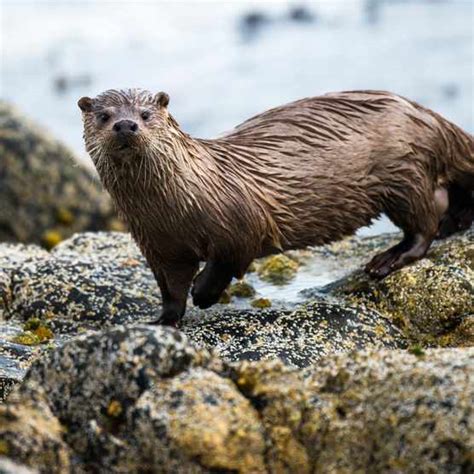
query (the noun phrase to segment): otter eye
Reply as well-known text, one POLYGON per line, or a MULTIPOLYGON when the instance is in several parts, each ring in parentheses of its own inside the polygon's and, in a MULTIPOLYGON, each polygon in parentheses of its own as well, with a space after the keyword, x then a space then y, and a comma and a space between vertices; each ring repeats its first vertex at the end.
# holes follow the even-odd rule
POLYGON ((149 119, 151 115, 150 111, 149 111, 145 110, 147 111, 142 111, 141 113, 141 117, 143 120, 147 120, 149 119))
POLYGON ((106 123, 110 118, 110 114, 104 112, 99 115, 99 119, 102 123, 106 123))

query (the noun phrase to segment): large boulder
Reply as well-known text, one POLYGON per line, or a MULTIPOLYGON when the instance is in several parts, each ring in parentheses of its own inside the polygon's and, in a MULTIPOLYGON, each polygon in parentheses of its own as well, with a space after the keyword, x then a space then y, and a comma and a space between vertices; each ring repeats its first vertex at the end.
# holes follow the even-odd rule
POLYGON ((287 472, 436 472, 455 473, 472 472, 474 445, 474 383, 472 377, 474 349, 432 349, 414 354, 398 350, 372 350, 329 356, 304 369, 289 367, 277 361, 226 363, 207 351, 199 349, 177 330, 163 327, 133 326, 113 329, 94 335, 75 338, 36 362, 21 385, 14 390, 0 415, 8 414, 0 427, 6 455, 41 472, 50 472, 52 461, 65 470, 73 458, 76 472, 172 472, 195 473, 228 472, 244 473, 287 472), (47 455, 37 456, 41 445, 47 455))
POLYGON ((0 241, 27 242, 36 243, 49 247, 78 231, 123 228, 116 217, 110 200, 90 171, 78 163, 71 151, 21 115, 12 106, 0 101, 0 209, 0 241))
POLYGON ((241 390, 257 407, 270 444, 267 454, 269 472, 327 473, 338 472, 420 472, 465 473, 474 471, 474 381, 472 369, 474 362, 474 348, 464 349, 432 349, 414 354, 402 351, 373 351, 344 354, 323 359, 316 365, 300 371, 293 370, 276 363, 244 364, 236 368, 233 377, 241 390))
MULTIPOLYGON (((224 371, 222 362, 194 346, 177 330, 161 327, 136 326, 116 329, 100 334, 78 338, 69 342, 34 365, 19 390, 12 394, 13 400, 22 400, 27 403, 41 393, 63 425, 64 438, 74 454, 76 463, 87 472, 208 472, 215 470, 238 472, 266 472, 264 468, 265 441, 257 412, 229 378, 219 375, 224 371)), ((46 465, 31 464, 29 456, 19 453, 16 459, 45 471, 46 465)))

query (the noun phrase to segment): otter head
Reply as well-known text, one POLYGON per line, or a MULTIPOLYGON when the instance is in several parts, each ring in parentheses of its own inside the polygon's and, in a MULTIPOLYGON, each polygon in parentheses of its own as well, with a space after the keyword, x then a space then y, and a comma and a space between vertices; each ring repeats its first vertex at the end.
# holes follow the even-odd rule
POLYGON ((129 89, 125 90, 107 90, 95 98, 83 97, 78 101, 78 105, 82 112, 84 125, 84 137, 87 150, 100 172, 100 164, 105 162, 109 166, 113 163, 133 162, 135 158, 141 156, 148 149, 151 142, 156 144, 160 136, 165 134, 169 119, 167 108, 169 101, 169 96, 163 92, 153 94, 145 90, 137 89, 129 89))

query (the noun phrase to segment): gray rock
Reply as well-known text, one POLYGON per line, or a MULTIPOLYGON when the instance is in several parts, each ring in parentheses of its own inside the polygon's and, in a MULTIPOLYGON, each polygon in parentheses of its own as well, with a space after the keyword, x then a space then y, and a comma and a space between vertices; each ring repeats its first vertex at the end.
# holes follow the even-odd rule
POLYGON ((11 317, 9 313, 13 298, 12 284, 13 275, 18 269, 27 264, 38 259, 43 259, 48 257, 48 252, 35 245, 12 244, 6 243, 0 243, 0 321, 11 317))
POLYGON ((300 306, 294 311, 270 310, 257 311, 233 310, 213 312, 185 318, 182 329, 192 341, 214 351, 227 361, 278 359, 287 364, 302 367, 310 365, 326 355, 366 348, 406 348, 406 339, 395 325, 375 311, 367 309, 358 308, 319 298, 300 306))
POLYGON ((38 259, 18 268, 14 275, 12 286, 14 296, 11 306, 11 315, 24 321, 34 317, 47 321, 54 332, 74 333, 88 329, 96 329, 127 322, 148 321, 155 321, 159 315, 160 296, 159 291, 151 271, 128 234, 120 233, 87 233, 79 234, 60 245, 46 258, 38 259))
POLYGON ((69 461, 74 459, 74 472, 169 472, 198 473, 225 472, 299 472, 430 472, 455 473, 472 472, 474 445, 474 383, 472 377, 474 349, 432 349, 414 354, 398 350, 369 350, 329 356, 304 369, 292 368, 277 361, 241 362, 228 365, 206 351, 197 349, 177 330, 159 327, 134 326, 109 330, 92 336, 75 338, 33 365, 22 385, 13 391, 6 405, 0 408, 0 431, 6 456, 45 472, 68 472, 69 461), (47 471, 50 464, 62 469, 47 471))
POLYGON ((7 396, 15 384, 21 381, 24 377, 28 368, 31 364, 35 357, 39 356, 41 347, 22 344, 15 342, 15 338, 19 336, 23 333, 21 326, 9 324, 0 324, 0 402, 5 400, 7 396))
POLYGON ((28 242, 42 244, 48 248, 77 231, 123 228, 116 217, 109 198, 102 190, 98 182, 88 170, 78 164, 70 150, 52 138, 48 134, 31 123, 5 102, 0 102, 0 191, 0 241, 28 242))

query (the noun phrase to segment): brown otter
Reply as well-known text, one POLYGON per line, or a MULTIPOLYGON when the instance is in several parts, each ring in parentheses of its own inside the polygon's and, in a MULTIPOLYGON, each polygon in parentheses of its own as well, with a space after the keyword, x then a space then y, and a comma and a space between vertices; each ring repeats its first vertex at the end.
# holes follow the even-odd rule
POLYGON ((351 234, 384 212, 405 233, 400 243, 373 258, 366 268, 371 275, 381 278, 424 255, 437 234, 446 235, 471 225, 474 212, 472 193, 474 186, 474 138, 437 114, 409 100, 387 92, 367 91, 333 93, 297 101, 265 112, 246 121, 222 138, 212 140, 196 139, 183 132, 167 110, 168 94, 132 89, 106 91, 94 99, 84 97, 78 103, 83 113, 85 143, 105 187, 109 191, 155 275, 163 297, 162 323, 176 324, 184 314, 187 295, 200 261, 206 261, 206 267, 195 277, 192 292, 194 304, 205 309, 216 302, 233 277, 241 277, 254 258, 285 250, 327 243, 351 234))

